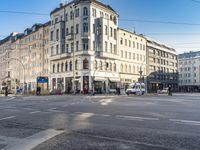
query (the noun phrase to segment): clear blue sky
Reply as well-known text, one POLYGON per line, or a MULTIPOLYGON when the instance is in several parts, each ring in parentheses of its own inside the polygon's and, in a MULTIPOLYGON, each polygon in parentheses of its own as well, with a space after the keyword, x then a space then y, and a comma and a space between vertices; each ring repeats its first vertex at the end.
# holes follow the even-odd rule
MULTIPOLYGON (((174 22, 182 22, 196 24, 200 23, 200 0, 195 0, 196 2, 192 0, 100 0, 103 2, 110 5, 117 11, 120 16, 120 20, 119 23, 120 27, 130 30, 130 31, 135 27, 136 32, 147 35, 152 38, 163 43, 168 44, 173 47, 176 48, 179 53, 185 51, 194 50, 200 50, 200 25, 185 25, 179 24, 177 25, 173 24, 151 23, 131 21, 123 21, 123 19, 136 20, 144 20, 174 22)), ((26 15, 22 14, 16 14, 2 13, 0 12, 0 32, 1 40, 5 35, 9 35, 12 31, 23 32, 24 29, 31 26, 35 23, 43 23, 49 20, 49 16, 26 15)), ((5 10, 12 11, 35 12, 48 14, 52 10, 60 4, 61 0, 0 0, 0 11, 5 11, 5 10)))

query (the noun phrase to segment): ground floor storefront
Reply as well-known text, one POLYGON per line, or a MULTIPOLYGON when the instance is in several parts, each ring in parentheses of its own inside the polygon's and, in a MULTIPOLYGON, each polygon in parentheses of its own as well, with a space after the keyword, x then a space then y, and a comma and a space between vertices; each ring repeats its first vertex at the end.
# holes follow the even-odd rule
POLYGON ((179 92, 200 92, 200 85, 182 85, 180 86, 179 87, 179 92))
POLYGON ((162 90, 166 88, 171 87, 174 92, 177 92, 178 90, 178 83, 166 82, 160 83, 162 82, 147 82, 147 89, 148 93, 157 93, 158 90, 162 90))
MULTIPOLYGON (((120 81, 119 79, 109 78, 97 78, 99 77, 94 78, 90 76, 80 76, 75 78, 75 87, 76 93, 80 93, 87 94, 94 91, 95 93, 99 94, 110 93, 115 91, 117 87, 120 87, 120 81)), ((52 91, 56 91, 62 93, 68 94, 73 93, 73 77, 61 77, 57 78, 52 78, 51 81, 51 87, 52 91)))

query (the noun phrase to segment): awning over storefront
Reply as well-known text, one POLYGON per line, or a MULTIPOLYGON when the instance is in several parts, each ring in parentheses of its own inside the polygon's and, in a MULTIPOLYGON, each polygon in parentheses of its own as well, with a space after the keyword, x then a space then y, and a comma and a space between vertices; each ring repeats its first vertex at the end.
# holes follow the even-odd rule
POLYGON ((118 78, 110 78, 108 79, 112 82, 120 82, 120 79, 118 78))
POLYGON ((106 81, 106 78, 100 77, 95 77, 95 79, 93 80, 98 81, 106 81))

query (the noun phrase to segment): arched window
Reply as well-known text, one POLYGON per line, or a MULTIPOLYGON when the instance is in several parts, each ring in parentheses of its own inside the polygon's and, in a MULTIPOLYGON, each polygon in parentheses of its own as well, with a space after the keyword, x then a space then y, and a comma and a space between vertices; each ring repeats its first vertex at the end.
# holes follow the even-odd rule
POLYGON ((70 66, 70 71, 72 71, 72 62, 71 60, 69 66, 70 64, 69 68, 70 66))
POLYGON ((85 7, 83 9, 83 16, 88 16, 88 9, 89 8, 85 7))
POLYGON ((116 67, 116 63, 114 63, 114 72, 116 72, 117 68, 116 67))
POLYGON ((63 72, 64 68, 64 63, 61 63, 61 72, 63 72))
POLYGON ((65 71, 68 71, 68 62, 66 62, 65 65, 65 71))
POLYGON ((84 59, 83 62, 83 69, 89 69, 89 63, 87 59, 84 59))
POLYGON ((76 59, 75 64, 75 70, 78 70, 78 61, 76 59))
POLYGON ((55 72, 55 64, 53 64, 53 70, 52 68, 54 74, 55 72))
POLYGON ((60 70, 60 64, 58 62, 57 67, 57 72, 61 71, 60 70))
POLYGON ((123 68, 124 70, 123 64, 121 64, 121 71, 123 74, 123 68))
POLYGON ((88 32, 88 23, 83 23, 83 32, 88 32))

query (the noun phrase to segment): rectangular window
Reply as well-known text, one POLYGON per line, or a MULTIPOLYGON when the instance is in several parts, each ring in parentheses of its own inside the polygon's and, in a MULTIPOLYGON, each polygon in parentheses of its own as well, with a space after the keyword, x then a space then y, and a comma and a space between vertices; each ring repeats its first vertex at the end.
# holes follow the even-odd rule
POLYGON ((123 38, 120 39, 120 44, 123 45, 123 38))
POLYGON ((79 24, 76 24, 76 34, 80 33, 79 32, 79 24))
POLYGON ((59 54, 59 45, 56 45, 56 54, 59 54))
POLYGON ((51 31, 51 41, 53 41, 53 31, 51 31))
POLYGON ((66 14, 65 16, 65 20, 67 23, 68 19, 68 14, 66 14))
POLYGON ((118 46, 114 45, 114 54, 118 55, 117 54, 117 47, 118 46))
POLYGON ((133 42, 133 48, 135 48, 135 42, 133 42))
POLYGON ((93 41, 93 51, 96 51, 96 43, 97 42, 93 41))
POLYGON ((105 52, 109 51, 108 50, 108 45, 106 41, 105 43, 105 52))
POLYGON ((123 59, 123 51, 121 51, 121 56, 123 59))
POLYGON ((62 50, 61 51, 63 55, 65 52, 65 48, 63 44, 62 46, 62 50))
POLYGON ((110 29, 110 37, 113 37, 113 30, 111 26, 110 29))
POLYGON ((111 42, 110 45, 110 52, 113 53, 113 46, 111 42))
POLYGON ((75 17, 79 17, 79 9, 78 7, 75 11, 75 17))
POLYGON ((71 52, 75 51, 74 50, 74 43, 71 43, 71 52))
POLYGON ((62 29, 62 39, 66 38, 65 37, 65 31, 66 30, 62 29))
POLYGON ((93 14, 92 13, 93 17, 96 17, 96 9, 93 8, 92 10, 93 14))
POLYGON ((59 38, 59 29, 57 29, 56 32, 56 39, 58 42, 59 38))
POLYGON ((116 41, 117 37, 117 32, 115 28, 114 30, 114 38, 116 41))
POLYGON ((106 24, 105 27, 105 35, 108 35, 108 28, 106 24))
POLYGON ((135 60, 135 53, 133 53, 133 60, 135 60))
POLYGON ((85 51, 89 49, 88 42, 88 40, 83 40, 83 50, 85 51))
POLYGON ((76 51, 79 51, 79 41, 76 41, 76 51))
POLYGON ((95 35, 96 31, 96 27, 94 23, 93 25, 93 32, 95 35))
POLYGON ((75 33, 74 32, 74 28, 75 27, 71 26, 71 34, 75 33))
POLYGON ((69 44, 66 44, 66 53, 69 53, 69 44))

